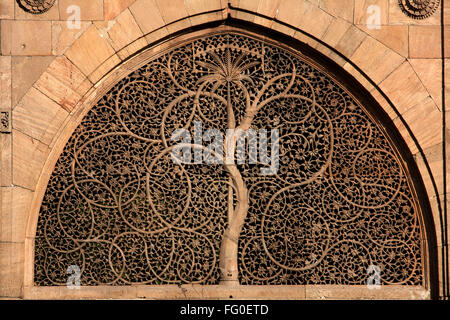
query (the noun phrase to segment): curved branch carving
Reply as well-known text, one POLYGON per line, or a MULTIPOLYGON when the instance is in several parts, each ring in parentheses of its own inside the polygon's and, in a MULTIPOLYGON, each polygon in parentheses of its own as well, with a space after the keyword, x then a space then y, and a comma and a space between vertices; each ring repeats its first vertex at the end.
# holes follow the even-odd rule
MULTIPOLYGON (((42 286, 66 284, 68 265, 79 265, 82 285, 172 284, 178 283, 231 284, 366 284, 368 265, 380 266, 382 283, 417 285, 423 280, 419 216, 420 209, 408 182, 408 178, 395 150, 358 101, 328 74, 302 57, 271 44, 238 33, 228 32, 193 40, 152 60, 117 83, 88 113, 67 144, 54 169, 40 210, 35 249, 35 283, 42 286), (170 154, 177 144, 170 138, 176 129, 185 128, 195 137, 197 121, 203 124, 202 130, 217 129, 224 133, 228 129, 276 129, 280 131, 279 170, 277 175, 260 175, 263 163, 185 164, 174 162, 170 154)), ((236 136, 222 140, 226 158, 234 153, 236 136)), ((195 141, 184 145, 214 154, 214 148, 195 141)))

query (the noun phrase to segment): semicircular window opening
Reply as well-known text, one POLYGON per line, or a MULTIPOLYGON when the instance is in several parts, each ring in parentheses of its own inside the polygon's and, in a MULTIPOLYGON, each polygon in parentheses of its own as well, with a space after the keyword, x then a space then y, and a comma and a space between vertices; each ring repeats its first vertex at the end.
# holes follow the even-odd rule
POLYGON ((89 111, 66 145, 50 178, 40 211, 35 242, 34 281, 37 286, 66 285, 68 266, 79 266, 81 285, 179 284, 184 283, 218 284, 222 281, 233 281, 245 285, 341 284, 350 285, 366 285, 370 265, 380 269, 381 284, 422 285, 424 278, 421 229, 421 210, 398 152, 361 103, 325 70, 297 52, 238 32, 222 32, 192 39, 157 56, 116 83, 89 111), (235 160, 227 163, 227 142, 233 141, 230 129, 241 129, 247 137, 237 141, 235 160))

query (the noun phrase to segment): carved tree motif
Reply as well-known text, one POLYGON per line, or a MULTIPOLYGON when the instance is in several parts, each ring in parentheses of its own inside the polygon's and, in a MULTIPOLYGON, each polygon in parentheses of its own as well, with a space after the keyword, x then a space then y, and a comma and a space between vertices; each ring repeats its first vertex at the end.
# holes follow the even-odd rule
MULTIPOLYGON (((355 98, 326 72, 298 53, 292 53, 275 45, 237 33, 227 32, 193 40, 154 59, 121 80, 93 107, 73 134, 55 166, 41 208, 35 244, 35 283, 42 286, 66 284, 68 265, 78 265, 81 269, 81 284, 88 285, 168 284, 172 283, 237 284, 366 284, 368 265, 377 265, 382 270, 382 283, 418 285, 423 281, 421 250, 420 210, 399 157, 381 130, 355 98), (263 164, 176 164, 170 155, 176 143, 169 138, 176 129, 184 128, 195 134, 194 121, 202 121, 203 131, 214 129, 278 129, 280 133, 279 173, 275 175, 260 175, 263 164)), ((193 148, 210 148, 192 143, 193 148)))

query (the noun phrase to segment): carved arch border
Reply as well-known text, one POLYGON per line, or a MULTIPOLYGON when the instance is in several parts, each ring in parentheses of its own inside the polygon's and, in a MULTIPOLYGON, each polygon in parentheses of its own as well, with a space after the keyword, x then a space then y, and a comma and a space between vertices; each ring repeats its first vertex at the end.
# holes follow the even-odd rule
POLYGON ((364 76, 356 69, 349 73, 328 57, 298 40, 279 32, 251 23, 236 19, 226 19, 178 31, 157 41, 133 54, 112 69, 92 87, 78 103, 64 124, 56 134, 50 153, 41 172, 33 198, 26 228, 25 250, 24 299, 99 298, 150 298, 155 299, 176 298, 201 298, 218 299, 239 298, 290 299, 315 299, 319 298, 370 299, 423 299, 436 298, 438 287, 436 240, 434 223, 428 196, 420 172, 404 139, 388 115, 393 110, 385 110, 369 93, 367 88, 356 79, 364 76), (277 45, 291 51, 298 50, 315 59, 321 66, 325 66, 338 82, 352 88, 351 93, 357 93, 356 98, 366 106, 377 123, 381 123, 386 135, 401 153, 405 166, 410 174, 423 212, 421 226, 426 234, 425 248, 425 286, 416 287, 410 286, 385 286, 380 290, 369 290, 364 286, 313 286, 309 285, 283 286, 252 286, 232 287, 191 285, 137 286, 115 287, 109 286, 83 287, 79 290, 70 290, 64 287, 37 287, 33 285, 34 242, 40 206, 50 177, 57 160, 65 145, 73 132, 91 108, 118 80, 147 63, 149 58, 164 52, 178 45, 182 45, 186 40, 223 30, 237 30, 267 41, 277 40, 277 45))

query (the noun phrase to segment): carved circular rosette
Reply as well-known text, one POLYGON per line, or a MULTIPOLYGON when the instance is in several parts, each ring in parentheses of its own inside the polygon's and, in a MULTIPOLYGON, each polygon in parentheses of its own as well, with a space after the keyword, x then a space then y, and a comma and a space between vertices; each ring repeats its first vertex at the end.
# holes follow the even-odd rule
POLYGON ((30 13, 35 14, 41 14, 47 12, 54 4, 56 0, 17 0, 18 5, 24 10, 30 13))
POLYGON ((408 16, 414 19, 424 19, 432 15, 436 11, 440 4, 440 0, 399 0, 399 5, 402 11, 408 16))

